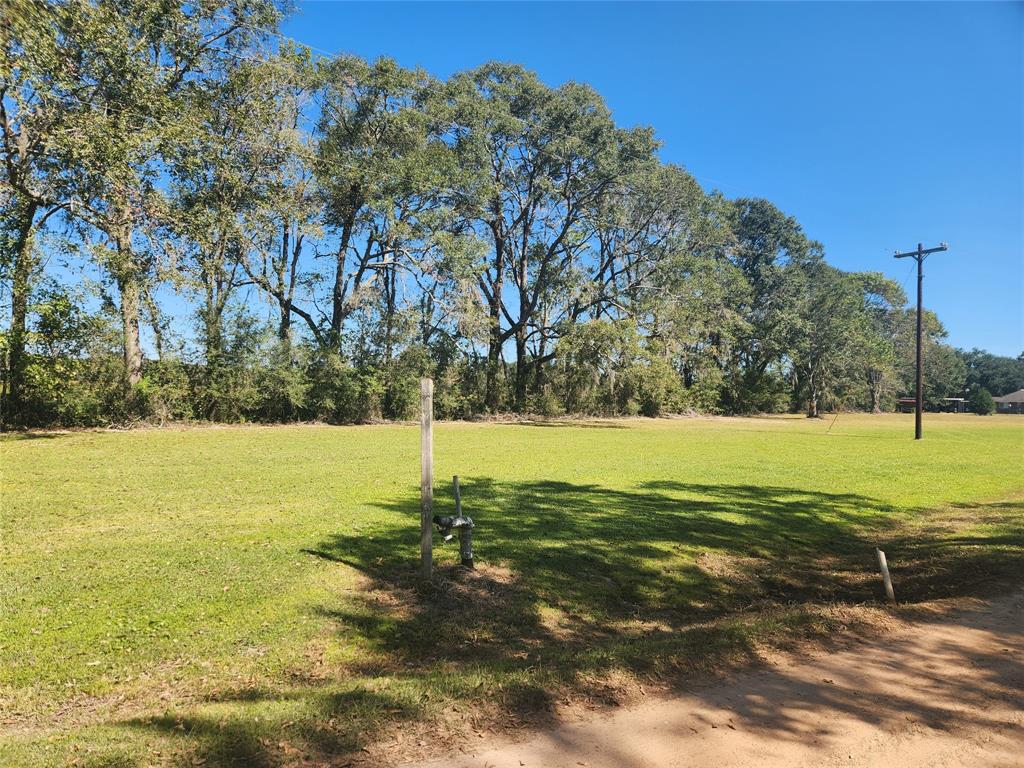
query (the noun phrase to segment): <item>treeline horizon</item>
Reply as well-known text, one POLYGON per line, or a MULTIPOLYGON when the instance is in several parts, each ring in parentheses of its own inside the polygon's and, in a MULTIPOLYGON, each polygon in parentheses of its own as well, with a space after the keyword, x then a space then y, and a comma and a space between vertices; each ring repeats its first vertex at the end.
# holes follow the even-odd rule
MULTIPOLYGON (((660 161, 654 129, 617 127, 599 93, 578 82, 551 88, 521 66, 492 62, 441 80, 383 57, 372 63, 350 55, 319 57, 277 31, 289 7, 270 0, 214 0, 201 4, 159 0, 14 1, 2 27, 0 93, 3 152, 0 223, 6 328, 1 335, 3 427, 84 426, 173 420, 353 422, 410 418, 418 411, 418 378, 433 377, 438 418, 469 418, 483 414, 657 415, 686 412, 737 414, 834 409, 884 411, 913 389, 914 316, 901 285, 877 272, 845 272, 826 263, 824 247, 768 200, 708 193, 684 167, 660 161)), ((989 394, 1024 387, 1024 360, 953 349, 938 317, 925 313, 925 399, 934 409, 948 397, 967 397, 980 413, 992 410, 989 394)))

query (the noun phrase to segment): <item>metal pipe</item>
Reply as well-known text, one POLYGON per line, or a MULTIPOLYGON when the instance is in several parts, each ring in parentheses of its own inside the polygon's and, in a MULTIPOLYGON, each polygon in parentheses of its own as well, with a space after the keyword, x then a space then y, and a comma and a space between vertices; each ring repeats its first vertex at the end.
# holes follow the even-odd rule
POLYGON ((460 558, 462 566, 472 569, 475 567, 474 564, 472 546, 472 526, 461 526, 459 530, 460 558))
MULTIPOLYGON (((470 520, 468 525, 459 526, 460 558, 461 564, 465 567, 473 569, 474 567, 472 548, 472 521, 470 520)), ((456 519, 463 518, 462 511, 460 487, 458 476, 453 476, 453 481, 456 515, 456 519)))
POLYGON ((876 553, 881 573, 883 578, 883 582, 887 598, 889 602, 895 603, 894 591, 885 553, 876 547, 876 553))

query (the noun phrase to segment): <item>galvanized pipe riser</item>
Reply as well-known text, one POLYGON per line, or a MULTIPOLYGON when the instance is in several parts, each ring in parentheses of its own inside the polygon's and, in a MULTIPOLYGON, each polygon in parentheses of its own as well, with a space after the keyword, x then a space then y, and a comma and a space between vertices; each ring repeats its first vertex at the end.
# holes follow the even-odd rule
POLYGON ((468 568, 474 568, 472 545, 472 527, 464 527, 459 529, 460 555, 461 565, 468 568))

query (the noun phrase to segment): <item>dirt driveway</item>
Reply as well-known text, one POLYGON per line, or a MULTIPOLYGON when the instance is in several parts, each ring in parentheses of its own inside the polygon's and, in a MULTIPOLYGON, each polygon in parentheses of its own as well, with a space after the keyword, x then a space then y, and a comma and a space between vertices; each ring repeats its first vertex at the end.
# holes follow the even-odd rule
POLYGON ((655 700, 591 720, 563 725, 520 742, 418 764, 422 768, 603 768, 711 766, 718 768, 762 768, 806 766, 897 766, 901 768, 953 766, 1024 768, 1024 591, 1010 596, 947 615, 918 618, 905 630, 828 655, 777 658, 769 668, 693 692, 655 700))

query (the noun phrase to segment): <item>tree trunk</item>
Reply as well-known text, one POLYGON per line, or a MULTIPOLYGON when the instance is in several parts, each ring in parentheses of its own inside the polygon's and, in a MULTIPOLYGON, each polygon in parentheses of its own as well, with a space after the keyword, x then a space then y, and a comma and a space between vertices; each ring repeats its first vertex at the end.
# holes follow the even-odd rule
MULTIPOLYGON (((495 246, 494 263, 495 277, 491 284, 489 300, 489 339, 485 386, 485 409, 493 414, 500 408, 500 395, 498 387, 498 374, 500 366, 502 342, 501 321, 501 312, 504 276, 504 240, 498 224, 492 224, 492 230, 495 246)), ((500 207, 495 203, 495 216, 500 215, 500 207)))
POLYGON ((515 332, 516 358, 515 385, 515 407, 518 412, 522 412, 526 406, 527 384, 529 365, 527 358, 526 330, 523 325, 515 332))
POLYGON ((220 321, 215 310, 209 309, 204 314, 204 345, 207 370, 212 371, 219 366, 223 350, 223 336, 220 321))
POLYGON ((351 240, 352 231, 354 227, 354 219, 349 219, 342 228, 342 233, 336 257, 334 288, 332 294, 331 335, 330 343, 336 351, 340 352, 341 346, 342 326, 345 318, 345 274, 347 258, 347 250, 351 240))
POLYGON ((389 365, 394 353, 394 326, 396 313, 397 271, 395 265, 385 268, 384 291, 384 324, 385 328, 384 339, 384 363, 389 365))
POLYGON ((500 393, 498 387, 498 376, 500 365, 501 346, 500 309, 500 287, 496 291, 496 297, 491 305, 489 313, 489 340, 486 372, 485 395, 485 405, 487 410, 492 413, 497 412, 500 406, 500 393))
POLYGON ((150 325, 154 335, 154 345, 158 361, 163 362, 163 352, 164 348, 163 337, 164 329, 160 319, 159 309, 150 291, 146 289, 143 293, 143 300, 149 316, 150 325))
POLYGON ((204 355, 208 374, 218 367, 223 349, 223 333, 221 320, 220 305, 215 276, 212 269, 205 276, 205 304, 202 310, 204 355))
POLYGON ((809 378, 808 389, 809 396, 808 397, 807 418, 816 418, 819 416, 818 407, 818 393, 816 381, 813 375, 809 378))
POLYGON ((278 336, 280 341, 287 346, 290 346, 291 340, 291 309, 290 302, 286 299, 279 304, 279 315, 278 336))
POLYGON ((392 265, 384 269, 384 278, 382 287, 384 304, 383 311, 384 335, 381 363, 384 371, 385 388, 383 401, 385 414, 389 418, 400 418, 403 414, 398 414, 395 407, 397 400, 397 396, 393 362, 394 350, 394 327, 396 311, 396 300, 397 280, 396 267, 392 265))
POLYGON ((869 392, 871 404, 871 409, 872 413, 881 413, 880 405, 882 378, 881 374, 871 371, 868 376, 869 392))
POLYGON ((123 327, 123 348, 125 368, 125 381, 129 387, 133 387, 141 381, 143 360, 140 339, 140 294, 139 277, 131 261, 130 250, 117 274, 117 283, 121 298, 121 312, 123 327))
MULTIPOLYGON (((535 383, 536 391, 542 395, 547 395, 547 379, 546 362, 547 340, 546 334, 542 332, 537 352, 537 357, 535 383)), ((545 326, 549 323, 546 315, 543 320, 545 326)))
POLYGON ((290 228, 290 223, 286 218, 282 225, 282 239, 280 267, 278 271, 278 283, 281 287, 285 298, 279 304, 279 314, 278 337, 286 346, 290 346, 291 340, 291 291, 285 289, 285 268, 291 256, 289 240, 290 228))
POLYGON ((15 258, 12 273, 11 295, 12 309, 8 363, 8 376, 9 386, 7 402, 3 414, 4 424, 18 424, 23 421, 22 404, 27 312, 33 263, 32 242, 33 226, 38 203, 33 200, 24 205, 18 225, 14 254, 15 258))

